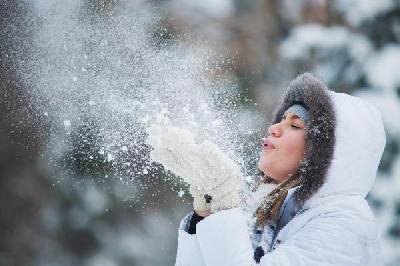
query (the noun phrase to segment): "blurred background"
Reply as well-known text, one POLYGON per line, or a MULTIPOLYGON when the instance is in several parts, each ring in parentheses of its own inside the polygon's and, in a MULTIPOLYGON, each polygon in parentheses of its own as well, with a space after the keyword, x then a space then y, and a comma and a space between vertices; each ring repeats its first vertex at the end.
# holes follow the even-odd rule
POLYGON ((221 144, 230 136, 235 144, 241 141, 240 149, 225 147, 233 155, 244 158, 243 165, 250 174, 254 173, 259 143, 284 88, 297 74, 309 71, 322 78, 332 90, 357 95, 375 104, 382 112, 386 129, 387 143, 373 190, 367 198, 377 218, 384 244, 385 265, 400 265, 400 122, 400 0, 266 0, 254 1, 232 0, 163 0, 155 1, 91 0, 55 1, 1 0, 0 13, 0 109, 0 265, 76 265, 95 266, 134 265, 174 265, 177 244, 177 229, 181 218, 191 210, 191 199, 184 184, 148 162, 148 147, 142 143, 145 136, 142 125, 147 121, 180 118, 180 123, 191 122, 193 128, 208 128, 202 134, 206 137, 221 133, 215 141, 221 144))

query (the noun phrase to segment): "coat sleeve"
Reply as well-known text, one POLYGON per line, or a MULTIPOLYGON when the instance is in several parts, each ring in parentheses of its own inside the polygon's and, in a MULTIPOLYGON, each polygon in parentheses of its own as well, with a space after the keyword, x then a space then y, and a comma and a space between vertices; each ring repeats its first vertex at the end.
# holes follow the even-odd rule
POLYGON ((200 250, 198 242, 197 235, 195 234, 190 234, 187 232, 190 222, 191 216, 192 218, 192 213, 190 213, 184 217, 181 222, 178 232, 178 245, 175 266, 205 266, 200 250))
POLYGON ((253 251, 250 240, 250 235, 248 229, 247 223, 244 216, 239 208, 234 208, 226 210, 220 211, 207 217, 198 223, 197 226, 196 232, 200 248, 206 266, 219 266, 223 265, 238 266, 246 266, 253 265, 253 251))
POLYGON ((382 261, 376 259, 376 256, 368 257, 368 254, 376 254, 379 250, 374 253, 370 253, 377 248, 375 239, 367 240, 361 240, 360 237, 351 230, 348 225, 355 225, 352 221, 353 217, 340 217, 336 219, 328 214, 322 214, 310 220, 306 223, 285 242, 281 242, 273 251, 265 254, 261 259, 259 264, 255 264, 247 224, 241 210, 236 208, 219 212, 208 217, 197 224, 197 235, 202 256, 206 266, 230 265, 243 266, 255 265, 266 266, 292 266, 311 265, 315 266, 326 265, 382 265, 382 261), (365 250, 366 247, 370 249, 370 252, 365 250))
POLYGON ((372 220, 364 220, 353 213, 346 213, 341 210, 326 212, 314 217, 304 224, 297 232, 293 233, 291 237, 277 245, 276 249, 261 258, 260 265, 295 265, 302 266, 315 265, 338 266, 336 265, 351 266, 355 265, 362 266, 375 266, 383 265, 383 258, 379 239, 375 222, 372 220))

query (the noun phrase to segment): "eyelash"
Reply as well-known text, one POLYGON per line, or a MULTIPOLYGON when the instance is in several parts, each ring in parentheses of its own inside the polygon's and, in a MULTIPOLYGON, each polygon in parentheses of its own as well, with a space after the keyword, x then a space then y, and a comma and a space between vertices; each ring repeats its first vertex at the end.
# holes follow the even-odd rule
MULTIPOLYGON (((291 125, 292 128, 297 129, 301 129, 301 127, 295 125, 291 125)), ((286 117, 286 116, 282 116, 281 121, 287 118, 286 117)))

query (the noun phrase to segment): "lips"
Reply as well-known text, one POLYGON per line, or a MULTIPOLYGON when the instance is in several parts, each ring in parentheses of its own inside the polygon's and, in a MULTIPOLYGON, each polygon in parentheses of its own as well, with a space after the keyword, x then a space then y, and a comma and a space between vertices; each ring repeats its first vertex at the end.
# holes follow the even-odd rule
POLYGON ((264 138, 263 141, 263 148, 268 149, 275 149, 275 146, 266 138, 264 138))

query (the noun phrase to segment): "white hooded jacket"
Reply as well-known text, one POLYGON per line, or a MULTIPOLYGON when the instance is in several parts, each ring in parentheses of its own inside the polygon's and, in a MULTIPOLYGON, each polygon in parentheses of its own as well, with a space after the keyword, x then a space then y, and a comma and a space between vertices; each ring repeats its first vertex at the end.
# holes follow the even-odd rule
MULTIPOLYGON (((265 254, 257 265, 271 266, 286 265, 305 265, 309 266, 334 265, 351 265, 374 266, 383 265, 383 259, 378 228, 375 219, 365 198, 373 184, 385 144, 385 134, 381 117, 379 111, 368 103, 358 98, 345 94, 326 91, 331 100, 336 118, 335 129, 335 143, 332 158, 323 183, 305 202, 303 206, 303 211, 299 213, 284 227, 279 232, 271 252, 265 254)), ((196 234, 190 235, 182 229, 187 221, 183 220, 179 232, 176 266, 188 265, 193 266, 200 265, 213 266, 234 265, 241 266, 256 265, 253 256, 254 251, 252 247, 246 217, 242 210, 237 207, 212 214, 197 224, 196 234)), ((301 78, 314 78, 309 74, 304 74, 301 78)))

